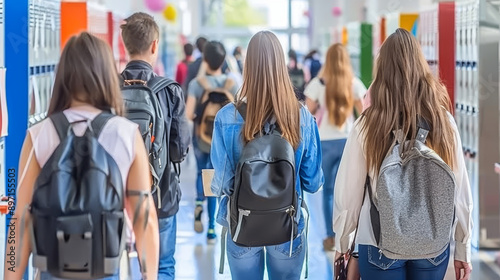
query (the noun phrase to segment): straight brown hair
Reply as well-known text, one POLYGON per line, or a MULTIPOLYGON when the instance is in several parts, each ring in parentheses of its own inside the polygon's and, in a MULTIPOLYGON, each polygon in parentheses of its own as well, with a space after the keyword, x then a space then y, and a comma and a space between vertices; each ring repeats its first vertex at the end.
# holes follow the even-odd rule
POLYGON ((325 83, 326 89, 326 106, 329 113, 328 121, 332 124, 341 127, 349 116, 353 114, 354 98, 353 100, 352 86, 353 76, 349 56, 345 48, 342 44, 334 44, 327 51, 325 63, 322 68, 319 75, 325 83))
POLYGON ((244 76, 239 102, 246 98, 247 106, 246 120, 243 129, 243 136, 245 143, 251 141, 256 135, 260 133, 266 121, 274 116, 284 138, 296 149, 300 142, 300 105, 295 96, 293 86, 289 77, 283 49, 278 39, 274 33, 267 31, 261 31, 254 35, 250 41, 248 47, 246 60, 244 66, 243 76, 244 76))
POLYGON ((109 110, 113 109, 117 115, 123 115, 124 111, 122 96, 119 85, 118 74, 110 48, 106 42, 86 32, 80 34, 72 37, 67 43, 63 50, 57 69, 53 91, 48 113, 50 115, 68 109, 71 105, 72 100, 83 102, 102 110, 109 110))
POLYGON ((413 146, 417 131, 417 115, 422 117, 429 123, 430 131, 426 142, 452 169, 455 163, 455 137, 453 128, 447 113, 450 109, 451 103, 446 88, 432 73, 423 55, 418 42, 409 32, 403 29, 398 29, 395 33, 389 36, 382 46, 376 62, 375 78, 371 87, 371 105, 362 115, 363 124, 362 131, 365 135, 364 146, 369 170, 374 170, 378 174, 383 161, 392 144, 392 132, 401 128, 405 138, 411 140, 411 145, 404 146, 401 152, 404 153, 413 146))

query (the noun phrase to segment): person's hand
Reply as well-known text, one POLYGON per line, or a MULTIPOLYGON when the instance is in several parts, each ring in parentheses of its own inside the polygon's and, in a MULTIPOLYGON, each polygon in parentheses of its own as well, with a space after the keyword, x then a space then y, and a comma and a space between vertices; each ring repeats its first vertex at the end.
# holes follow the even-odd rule
POLYGON ((472 267, 473 266, 469 263, 461 261, 455 260, 454 263, 455 270, 456 280, 469 280, 471 275, 472 267))

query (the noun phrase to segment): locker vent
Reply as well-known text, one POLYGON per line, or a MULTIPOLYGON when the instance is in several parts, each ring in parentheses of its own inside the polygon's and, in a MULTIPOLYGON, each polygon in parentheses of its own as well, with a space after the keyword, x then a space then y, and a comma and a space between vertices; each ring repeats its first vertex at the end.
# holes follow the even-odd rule
POLYGON ((4 24, 4 15, 5 17, 4 10, 4 0, 0 0, 0 25, 4 24))

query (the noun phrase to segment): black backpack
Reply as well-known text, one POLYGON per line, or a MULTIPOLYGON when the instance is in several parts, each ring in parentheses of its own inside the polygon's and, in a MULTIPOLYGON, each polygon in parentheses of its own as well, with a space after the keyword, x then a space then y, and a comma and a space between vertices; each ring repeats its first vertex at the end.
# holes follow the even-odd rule
POLYGON ((32 218, 29 228, 32 244, 34 266, 58 278, 71 279, 93 279, 111 276, 119 269, 121 253, 125 246, 124 197, 124 185, 118 165, 100 144, 98 138, 104 126, 114 115, 107 113, 101 113, 92 121, 83 136, 76 136, 64 114, 60 112, 50 116, 60 139, 60 143, 41 171, 36 181, 30 210, 32 218))
POLYGON ((158 200, 158 208, 161 208, 161 196, 159 182, 162 177, 169 159, 168 152, 165 119, 169 116, 165 116, 161 109, 157 94, 161 90, 172 84, 176 83, 175 81, 161 77, 154 77, 147 82, 142 80, 123 80, 122 93, 126 110, 126 117, 130 120, 139 125, 139 129, 144 141, 149 156, 150 168, 153 179, 152 193, 157 192, 158 200))
MULTIPOLYGON (((283 244, 296 238, 298 231, 298 224, 297 214, 300 209, 296 190, 295 161, 295 151, 289 142, 282 137, 280 130, 275 123, 269 122, 264 127, 262 133, 245 145, 236 168, 234 192, 230 199, 230 225, 231 237, 236 244, 247 247, 257 247, 283 244)), ((238 105, 238 110, 243 118, 246 119, 246 104, 238 105)))
POLYGON ((303 70, 299 68, 294 68, 289 70, 289 74, 291 81, 293 85, 296 90, 303 91, 304 89, 305 83, 305 79, 303 70))

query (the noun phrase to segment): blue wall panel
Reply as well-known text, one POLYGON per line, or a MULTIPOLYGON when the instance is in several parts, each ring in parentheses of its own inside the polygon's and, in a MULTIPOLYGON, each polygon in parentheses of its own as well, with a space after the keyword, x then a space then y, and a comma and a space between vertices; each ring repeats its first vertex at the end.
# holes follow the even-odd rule
POLYGON ((19 173, 18 166, 19 156, 26 133, 28 121, 29 61, 29 52, 28 48, 29 44, 29 38, 28 34, 29 26, 29 0, 7 0, 5 3, 5 51, 6 79, 6 92, 9 122, 8 135, 6 138, 6 169, 15 168, 19 173))

